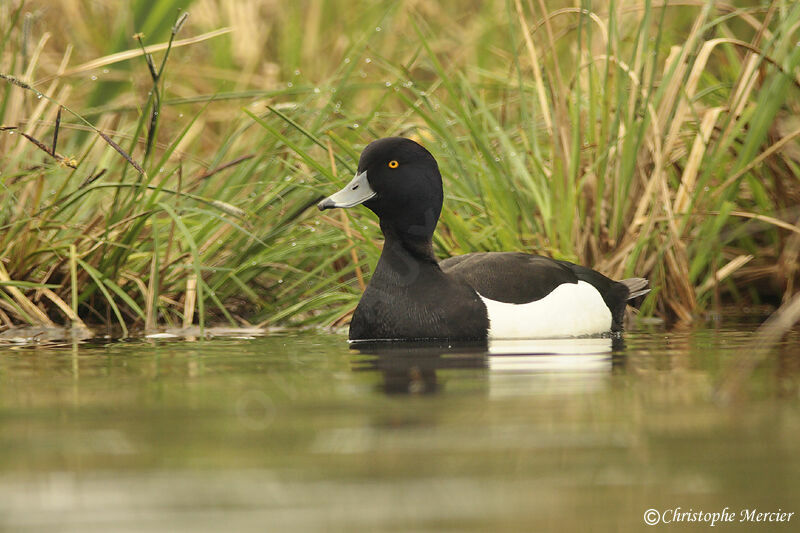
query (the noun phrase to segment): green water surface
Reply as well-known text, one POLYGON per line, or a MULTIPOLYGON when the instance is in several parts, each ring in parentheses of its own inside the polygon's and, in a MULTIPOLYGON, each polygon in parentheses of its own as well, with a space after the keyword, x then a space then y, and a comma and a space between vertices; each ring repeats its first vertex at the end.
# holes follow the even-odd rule
POLYGON ((516 355, 490 354, 483 347, 411 346, 353 351, 341 334, 309 333, 202 340, 142 340, 29 347, 0 347, 0 531, 49 531, 579 531, 708 530, 710 525, 699 521, 646 526, 642 517, 647 509, 736 513, 736 520, 713 529, 751 531, 800 531, 800 406, 799 398, 800 337, 792 333, 754 373, 738 400, 722 403, 712 393, 726 363, 747 345, 755 325, 670 332, 655 330, 626 333, 624 345, 602 346, 515 347, 516 355), (740 511, 795 512, 788 523, 738 522, 740 511))

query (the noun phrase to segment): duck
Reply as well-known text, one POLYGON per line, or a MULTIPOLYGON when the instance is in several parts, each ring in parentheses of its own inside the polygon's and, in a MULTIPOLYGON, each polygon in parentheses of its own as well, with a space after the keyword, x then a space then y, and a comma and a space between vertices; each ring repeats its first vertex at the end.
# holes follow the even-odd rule
POLYGON ((344 188, 320 201, 317 206, 320 211, 336 208, 351 208, 362 205, 377 215, 384 242, 380 257, 353 315, 349 327, 350 342, 422 340, 473 341, 575 337, 611 334, 622 331, 625 308, 631 300, 648 292, 648 281, 642 277, 615 281, 590 268, 562 260, 521 252, 475 252, 439 260, 434 253, 432 238, 440 216, 444 198, 442 177, 436 159, 425 147, 413 140, 402 137, 386 137, 371 142, 362 151, 355 176, 344 188))

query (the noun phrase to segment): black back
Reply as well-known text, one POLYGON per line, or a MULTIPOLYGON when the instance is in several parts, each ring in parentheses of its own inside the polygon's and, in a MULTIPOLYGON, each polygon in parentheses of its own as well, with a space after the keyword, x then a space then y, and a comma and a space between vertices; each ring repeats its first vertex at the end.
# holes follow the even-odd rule
POLYGON ((568 268, 546 257, 514 252, 496 252, 492 253, 472 253, 443 260, 439 265, 445 273, 464 281, 485 297, 497 301, 516 304, 524 304, 544 298, 558 286, 565 283, 578 283, 578 277, 568 268))

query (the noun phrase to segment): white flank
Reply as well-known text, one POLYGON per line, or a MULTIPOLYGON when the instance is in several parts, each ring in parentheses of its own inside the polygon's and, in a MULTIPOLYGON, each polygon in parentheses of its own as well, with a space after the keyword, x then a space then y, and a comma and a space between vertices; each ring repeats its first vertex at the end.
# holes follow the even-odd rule
POLYGON ((597 334, 610 331, 612 320, 611 313, 597 290, 588 282, 580 281, 576 284, 562 284, 545 297, 539 300, 524 304, 516 304, 500 302, 481 296, 487 309, 490 325, 488 335, 489 339, 547 338, 597 334))

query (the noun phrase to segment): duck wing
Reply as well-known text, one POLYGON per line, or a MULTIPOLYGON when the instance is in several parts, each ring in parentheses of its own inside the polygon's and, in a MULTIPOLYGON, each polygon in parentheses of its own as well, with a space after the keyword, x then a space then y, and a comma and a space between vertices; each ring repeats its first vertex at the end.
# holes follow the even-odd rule
POLYGON ((473 253, 446 259, 438 263, 442 271, 468 284, 482 296, 501 302, 519 304, 529 303, 543 298, 560 285, 582 281, 589 283, 599 292, 612 314, 615 330, 621 328, 625 307, 628 300, 649 292, 646 279, 640 278, 632 278, 620 281, 613 280, 592 269, 566 261, 517 252, 489 252, 487 253, 473 253))
POLYGON ((439 265, 443 272, 468 284, 482 296, 499 302, 521 304, 532 302, 543 298, 560 285, 567 283, 577 283, 581 278, 561 262, 541 256, 515 252, 486 252, 484 253, 473 253, 452 257, 441 261, 439 265))

